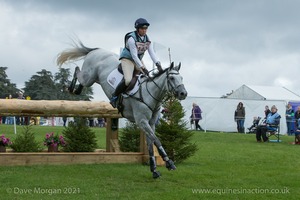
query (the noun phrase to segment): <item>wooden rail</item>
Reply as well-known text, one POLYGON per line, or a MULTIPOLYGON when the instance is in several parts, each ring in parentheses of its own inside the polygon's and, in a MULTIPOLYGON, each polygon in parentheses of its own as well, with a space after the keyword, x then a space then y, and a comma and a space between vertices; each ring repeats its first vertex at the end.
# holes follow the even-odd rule
POLYGON ((118 110, 113 108, 108 102, 100 101, 101 102, 83 101, 76 101, 54 100, 31 100, 9 99, 0 99, 0 115, 5 116, 21 116, 19 115, 28 116, 42 116, 49 117, 51 116, 56 117, 60 117, 64 116, 68 117, 72 116, 93 117, 100 117, 119 118, 122 116, 118 112, 118 110))

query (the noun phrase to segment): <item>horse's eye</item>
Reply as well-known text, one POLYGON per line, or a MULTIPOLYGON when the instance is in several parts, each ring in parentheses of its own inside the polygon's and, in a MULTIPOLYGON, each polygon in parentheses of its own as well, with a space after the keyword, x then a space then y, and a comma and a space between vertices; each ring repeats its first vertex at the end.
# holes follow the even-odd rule
POLYGON ((174 79, 174 77, 170 77, 170 80, 173 81, 174 79))

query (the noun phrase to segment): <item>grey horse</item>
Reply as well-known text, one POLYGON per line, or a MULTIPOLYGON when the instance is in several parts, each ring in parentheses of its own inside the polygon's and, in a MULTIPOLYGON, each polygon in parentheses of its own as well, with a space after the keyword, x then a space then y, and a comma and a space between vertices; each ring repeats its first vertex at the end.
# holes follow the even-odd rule
MULTIPOLYGON (((156 164, 153 149, 153 144, 156 146, 160 155, 166 164, 166 168, 170 170, 175 170, 176 167, 173 161, 169 158, 160 141, 155 134, 155 124, 159 115, 162 102, 164 97, 168 92, 173 94, 177 99, 182 100, 186 98, 187 92, 182 81, 183 79, 179 72, 181 65, 175 66, 173 62, 168 69, 167 68, 162 72, 150 77, 145 76, 141 78, 141 82, 138 92, 130 96, 123 97, 122 103, 124 108, 122 112, 123 116, 130 121, 136 123, 141 130, 145 133, 150 160, 150 169, 154 178, 157 178, 161 176, 160 172, 156 170, 156 164)), ((115 89, 108 83, 107 78, 110 73, 117 68, 120 63, 118 55, 100 48, 89 48, 85 46, 79 41, 73 48, 63 51, 58 55, 57 64, 61 66, 68 61, 84 59, 83 65, 81 70, 77 66, 74 74, 71 91, 75 86, 76 81, 79 80, 79 86, 75 91, 75 93, 79 94, 83 87, 89 87, 96 83, 100 84, 107 97, 110 99, 115 89)))

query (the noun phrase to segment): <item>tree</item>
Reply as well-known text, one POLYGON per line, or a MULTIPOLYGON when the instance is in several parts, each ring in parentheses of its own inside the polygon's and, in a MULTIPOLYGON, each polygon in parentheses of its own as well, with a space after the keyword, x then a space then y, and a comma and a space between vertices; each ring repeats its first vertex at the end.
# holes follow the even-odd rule
POLYGON ((43 69, 39 72, 37 72, 37 75, 33 75, 29 81, 25 83, 24 93, 32 99, 37 100, 53 100, 57 99, 57 94, 55 85, 53 80, 53 76, 51 72, 44 69, 43 69))
POLYGON ((55 73, 54 79, 56 87, 58 90, 58 99, 65 100, 70 99, 70 95, 68 91, 67 90, 68 85, 70 85, 71 81, 69 81, 70 76, 71 78, 70 72, 70 68, 64 69, 66 68, 59 68, 59 72, 55 73))
POLYGON ((168 155, 174 162, 179 163, 183 161, 194 154, 197 150, 196 144, 191 142, 191 139, 194 133, 186 128, 187 123, 183 118, 185 114, 183 108, 178 100, 171 96, 167 96, 166 101, 164 101, 163 106, 166 110, 166 114, 167 118, 165 119, 160 119, 160 123, 157 125, 156 130, 157 137, 159 138, 165 149, 168 155))
POLYGON ((56 73, 54 77, 51 72, 44 69, 40 71, 35 75, 33 75, 29 81, 25 82, 25 86, 24 91, 26 96, 30 96, 32 100, 89 100, 93 98, 92 96, 93 92, 91 87, 87 88, 84 88, 81 95, 72 95, 66 90, 70 83, 69 79, 70 75, 70 69, 60 68, 59 72, 56 73))
POLYGON ((97 141, 95 133, 90 127, 86 125, 86 118, 77 118, 76 117, 75 122, 70 122, 68 127, 65 128, 62 133, 64 136, 66 144, 63 148, 64 151, 69 152, 93 152, 97 147, 97 141))
POLYGON ((140 149, 140 130, 137 125, 133 122, 126 121, 126 125, 121 131, 121 133, 119 139, 120 147, 121 151, 126 152, 138 152, 140 149))
POLYGON ((12 149, 16 152, 37 152, 42 151, 43 148, 41 147, 40 142, 36 141, 35 136, 37 135, 36 133, 32 131, 32 127, 30 126, 24 126, 23 129, 22 133, 17 135, 11 146, 12 149))
POLYGON ((59 68, 59 72, 56 73, 54 77, 55 85, 57 89, 57 93, 58 99, 63 100, 89 100, 93 99, 92 94, 93 96, 93 92, 92 87, 85 87, 80 95, 76 95, 70 94, 68 90, 67 89, 70 84, 71 84, 70 77, 71 77, 70 68, 64 69, 66 68, 59 68))
POLYGON ((5 98, 9 96, 9 94, 14 95, 20 90, 17 88, 15 83, 11 83, 6 73, 7 67, 0 67, 0 98, 5 98))

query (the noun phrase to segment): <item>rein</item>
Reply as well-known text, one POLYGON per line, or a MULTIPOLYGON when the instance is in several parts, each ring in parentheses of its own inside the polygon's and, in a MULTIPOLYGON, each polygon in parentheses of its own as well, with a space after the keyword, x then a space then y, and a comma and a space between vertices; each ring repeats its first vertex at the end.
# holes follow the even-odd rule
MULTIPOLYGON (((144 81, 140 83, 139 92, 139 97, 132 96, 130 97, 136 100, 145 104, 152 112, 157 111, 160 109, 160 105, 162 101, 163 98, 159 99, 153 96, 149 90, 148 85, 150 82, 154 83, 155 86, 160 90, 162 90, 162 86, 161 88, 155 81, 155 79, 149 78, 148 80, 144 80, 144 81), (151 108, 144 100, 142 93, 142 86, 145 82, 146 83, 146 87, 145 85, 146 90, 152 99, 153 99, 157 102, 159 106, 154 107, 156 108, 151 108)), ((166 79, 167 83, 168 91, 172 92, 176 90, 175 89, 180 86, 179 84, 176 88, 175 88, 171 83, 170 85, 169 75, 175 74, 176 75, 180 74, 178 73, 169 73, 169 71, 166 71, 167 73, 166 79), (170 89, 171 87, 171 91, 170 89)))

